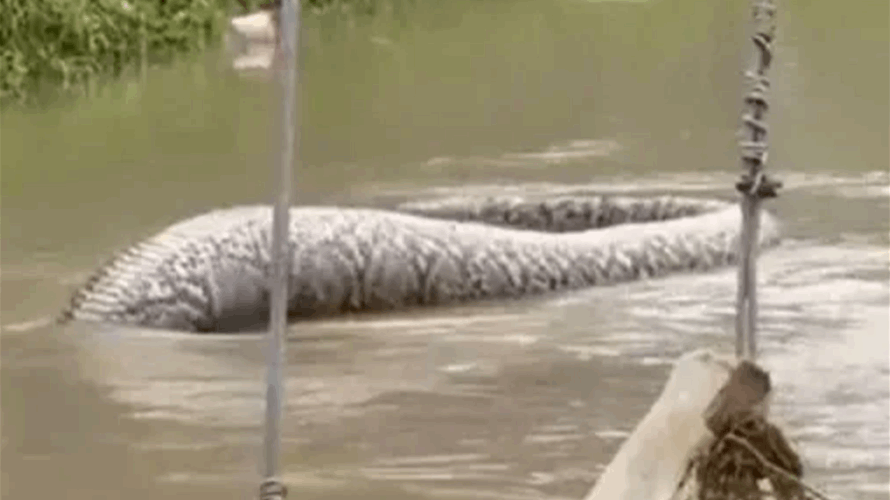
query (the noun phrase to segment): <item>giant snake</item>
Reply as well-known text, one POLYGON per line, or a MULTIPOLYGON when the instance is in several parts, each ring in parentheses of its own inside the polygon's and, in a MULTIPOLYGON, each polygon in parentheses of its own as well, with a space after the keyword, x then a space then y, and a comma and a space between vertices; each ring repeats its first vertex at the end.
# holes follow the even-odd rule
MULTIPOLYGON (((288 312, 291 319, 515 297, 631 281, 677 272, 713 269, 736 261, 741 216, 738 205, 716 200, 675 197, 560 196, 556 197, 457 197, 401 204, 393 210, 332 207, 293 207, 290 211, 290 262, 288 312)), ((61 318, 200 332, 241 331, 262 324, 269 315, 269 292, 271 207, 256 205, 215 210, 175 224, 157 234, 114 255, 76 291, 61 318)), ((773 215, 763 211, 758 244, 767 248, 779 242, 779 225, 773 215)))

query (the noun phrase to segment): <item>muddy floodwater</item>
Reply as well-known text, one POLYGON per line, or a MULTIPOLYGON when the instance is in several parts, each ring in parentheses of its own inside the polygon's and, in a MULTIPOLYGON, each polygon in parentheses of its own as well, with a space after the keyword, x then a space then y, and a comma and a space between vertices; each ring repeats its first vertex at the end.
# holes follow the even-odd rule
MULTIPOLYGON (((93 96, 34 110, 4 110, 0 129, 2 173, 2 498, 221 499, 255 496, 262 436, 264 345, 258 335, 203 336, 78 323, 61 327, 49 323, 75 286, 112 253, 174 222, 215 207, 270 201, 277 127, 273 86, 263 78, 239 78, 226 70, 222 54, 211 52, 97 90, 93 96)), ((384 9, 368 19, 309 18, 304 25, 301 162, 295 177, 296 203, 378 206, 448 194, 600 192, 734 198, 743 65, 750 54, 747 2, 645 1, 451 1, 384 9)), ((537 298, 305 322, 290 327, 282 461, 291 499, 581 499, 659 392, 674 358, 693 347, 731 350, 736 270, 729 268, 537 298)), ((761 361, 771 371, 776 392, 772 413, 802 452, 809 481, 840 499, 890 499, 890 258, 888 3, 780 0, 779 33, 770 106, 770 167, 786 186, 768 206, 785 225, 785 243, 759 257, 761 361)))

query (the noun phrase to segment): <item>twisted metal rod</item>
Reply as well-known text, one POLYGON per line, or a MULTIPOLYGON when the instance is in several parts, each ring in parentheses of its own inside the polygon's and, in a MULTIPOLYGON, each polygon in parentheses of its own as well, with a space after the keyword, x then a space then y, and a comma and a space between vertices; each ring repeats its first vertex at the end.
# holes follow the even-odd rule
POLYGON ((757 351, 756 334, 757 304, 756 291, 756 263, 761 204, 764 198, 775 197, 782 184, 768 178, 763 171, 768 158, 768 128, 765 121, 768 108, 767 95, 770 84, 767 73, 773 58, 774 21, 776 9, 772 0, 763 0, 754 2, 752 15, 755 29, 752 39, 756 48, 753 68, 745 73, 750 86, 744 98, 745 110, 742 117, 746 135, 740 143, 742 165, 745 170, 735 187, 742 195, 742 228, 740 238, 740 254, 738 272, 738 284, 736 320, 736 356, 740 359, 755 360, 757 351))
POLYGON ((271 295, 270 326, 268 337, 268 359, 263 471, 264 480, 260 487, 260 500, 280 500, 286 497, 287 489, 278 479, 281 441, 281 423, 284 394, 283 372, 285 363, 284 356, 287 321, 287 305, 289 266, 289 217, 291 176, 299 133, 297 119, 297 67, 300 9, 300 0, 282 0, 278 5, 275 70, 278 74, 281 96, 281 151, 276 173, 277 190, 273 212, 272 245, 271 253, 272 269, 270 280, 271 295))

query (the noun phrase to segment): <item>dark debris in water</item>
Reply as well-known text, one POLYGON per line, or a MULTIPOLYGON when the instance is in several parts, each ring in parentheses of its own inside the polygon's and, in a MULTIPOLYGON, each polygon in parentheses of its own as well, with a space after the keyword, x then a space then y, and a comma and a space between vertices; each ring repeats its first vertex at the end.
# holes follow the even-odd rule
POLYGON ((697 468, 697 479, 700 486, 699 500, 762 500, 768 492, 777 500, 802 500, 807 498, 800 482, 793 480, 802 478, 803 468, 800 458, 777 427, 769 422, 762 415, 751 413, 736 418, 729 432, 714 441, 701 458, 697 468), (769 487, 764 487, 768 480, 769 487))
POLYGON ((803 481, 803 461, 778 427, 768 421, 765 403, 772 387, 768 373, 752 362, 741 361, 705 412, 706 425, 716 438, 692 460, 680 488, 686 495, 683 500, 793 500, 828 499, 825 495, 803 481), (691 492, 686 487, 693 477, 695 488, 691 492))

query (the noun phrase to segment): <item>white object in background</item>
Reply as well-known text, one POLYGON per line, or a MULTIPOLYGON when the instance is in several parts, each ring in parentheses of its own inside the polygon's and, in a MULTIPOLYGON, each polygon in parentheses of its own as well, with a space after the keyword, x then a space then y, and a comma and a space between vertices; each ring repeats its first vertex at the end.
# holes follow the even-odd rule
POLYGON ((226 35, 226 44, 232 56, 232 66, 236 71, 267 70, 271 69, 275 53, 276 33, 272 10, 262 10, 251 14, 235 17, 230 20, 229 29, 226 35))
POLYGON ((679 357, 659 398, 633 432, 623 444, 585 500, 668 500, 673 496, 689 462, 700 446, 708 442, 713 436, 706 426, 703 415, 707 407, 728 379, 735 363, 729 358, 721 357, 708 350, 697 350, 679 357))

